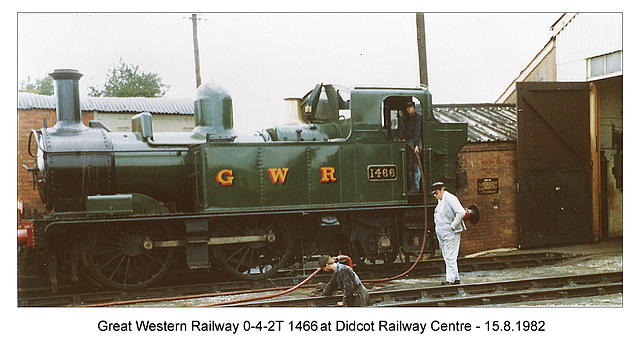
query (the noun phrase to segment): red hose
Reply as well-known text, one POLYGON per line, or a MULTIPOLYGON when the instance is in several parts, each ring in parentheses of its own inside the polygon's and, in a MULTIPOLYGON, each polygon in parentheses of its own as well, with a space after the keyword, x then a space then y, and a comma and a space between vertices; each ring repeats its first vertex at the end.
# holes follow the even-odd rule
POLYGON ((189 295, 174 297, 166 297, 150 298, 133 300, 129 300, 108 302, 93 304, 82 305, 82 307, 102 307, 124 305, 144 303, 148 303, 161 302, 182 300, 199 298, 203 298, 225 296, 247 293, 266 292, 285 289, 285 287, 272 287, 274 288, 269 288, 250 290, 236 291, 224 292, 210 293, 194 295, 189 295))
POLYGON ((206 307, 227 305, 231 304, 247 302, 264 299, 276 297, 283 295, 295 290, 300 287, 306 283, 323 269, 319 268, 306 278, 306 279, 294 286, 284 291, 271 295, 250 297, 245 299, 224 301, 211 304, 202 305, 198 307, 206 307))
POLYGON ((338 255, 337 259, 340 260, 346 260, 347 262, 349 267, 353 269, 353 264, 352 260, 349 256, 340 254, 342 255, 338 255))

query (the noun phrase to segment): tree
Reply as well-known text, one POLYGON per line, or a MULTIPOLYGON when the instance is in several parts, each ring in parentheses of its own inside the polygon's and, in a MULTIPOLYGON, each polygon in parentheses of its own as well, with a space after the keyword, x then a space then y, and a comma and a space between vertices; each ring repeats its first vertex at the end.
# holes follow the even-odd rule
POLYGON ((35 82, 31 82, 30 76, 29 78, 28 76, 26 81, 21 81, 19 91, 24 92, 32 93, 46 95, 54 95, 54 89, 53 78, 49 76, 45 76, 47 77, 40 79, 36 79, 35 82))
POLYGON ((89 96, 100 97, 100 96, 107 97, 160 97, 164 95, 170 86, 161 83, 161 78, 155 73, 148 73, 141 71, 139 65, 131 65, 124 63, 121 58, 118 66, 111 69, 107 75, 110 75, 102 90, 91 86, 89 88, 89 96))

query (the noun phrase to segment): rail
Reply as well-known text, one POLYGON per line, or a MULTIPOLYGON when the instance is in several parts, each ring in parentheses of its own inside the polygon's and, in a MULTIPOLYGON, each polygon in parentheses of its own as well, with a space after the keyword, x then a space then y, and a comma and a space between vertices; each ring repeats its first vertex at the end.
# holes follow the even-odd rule
MULTIPOLYGON (((304 269, 289 271, 283 271, 281 276, 276 276, 264 281, 250 282, 235 281, 231 282, 211 282, 211 275, 203 273, 199 274, 186 270, 177 273, 159 282, 159 286, 133 291, 95 291, 95 285, 87 283, 80 286, 70 285, 61 285, 58 294, 52 295, 49 287, 41 287, 35 282, 23 281, 29 277, 19 279, 18 306, 93 306, 97 307, 160 303, 168 301, 181 301, 193 299, 228 297, 252 293, 265 293, 285 290, 301 281, 304 269)), ((588 260, 589 256, 581 256, 549 252, 542 253, 506 254, 487 257, 469 258, 459 258, 459 265, 461 272, 496 270, 551 265, 568 260, 588 260)), ((441 259, 421 260, 410 274, 410 277, 430 277, 444 272, 444 265, 441 259)), ((384 272, 366 271, 359 272, 360 278, 376 278, 382 273, 406 271, 406 263, 396 263, 384 272)), ((304 288, 320 287, 320 283, 328 282, 330 274, 318 274, 304 288)))
MULTIPOLYGON (((536 301, 565 298, 622 293, 622 271, 581 275, 573 275, 481 283, 454 285, 421 287, 409 289, 400 289, 389 291, 371 291, 369 295, 372 305, 381 307, 392 306, 396 307, 423 306, 441 307, 446 306, 470 306, 504 304, 536 301)), ((319 307, 332 306, 341 299, 340 295, 328 297, 310 297, 238 304, 237 306, 252 307, 305 307, 314 306, 319 307)))

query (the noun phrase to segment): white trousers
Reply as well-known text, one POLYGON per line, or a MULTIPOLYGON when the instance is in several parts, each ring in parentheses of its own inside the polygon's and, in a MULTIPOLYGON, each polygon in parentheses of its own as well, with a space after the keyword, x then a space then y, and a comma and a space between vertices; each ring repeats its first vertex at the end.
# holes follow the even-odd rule
POLYGON ((461 234, 460 232, 456 233, 449 228, 448 229, 436 230, 436 233, 445 263, 446 271, 446 275, 445 280, 451 283, 459 279, 457 260, 459 250, 461 234))

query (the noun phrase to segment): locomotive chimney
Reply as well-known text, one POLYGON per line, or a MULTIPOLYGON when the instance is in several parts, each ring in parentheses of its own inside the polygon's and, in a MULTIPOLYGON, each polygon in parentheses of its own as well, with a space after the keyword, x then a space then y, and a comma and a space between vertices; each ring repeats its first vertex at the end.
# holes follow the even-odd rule
POLYGON ((55 80, 55 88, 57 107, 56 106, 57 116, 57 122, 54 128, 75 131, 87 128, 82 123, 82 119, 79 94, 79 80, 83 75, 74 69, 58 69, 49 75, 55 80))

